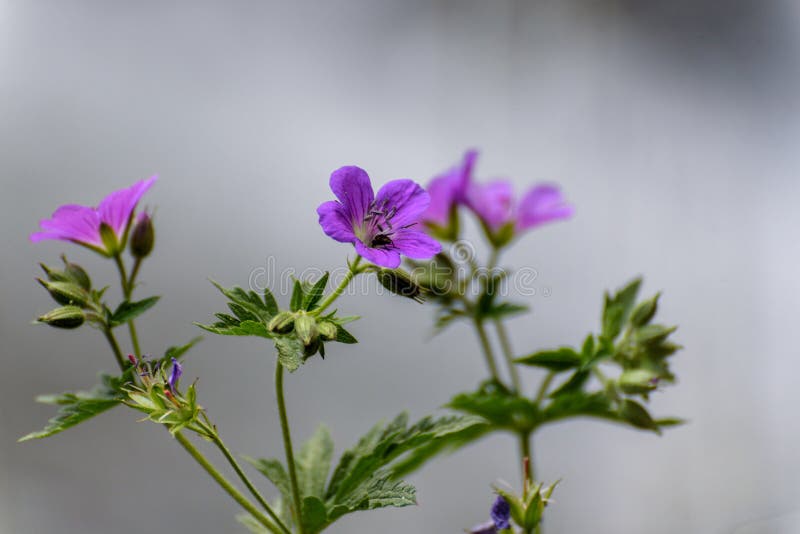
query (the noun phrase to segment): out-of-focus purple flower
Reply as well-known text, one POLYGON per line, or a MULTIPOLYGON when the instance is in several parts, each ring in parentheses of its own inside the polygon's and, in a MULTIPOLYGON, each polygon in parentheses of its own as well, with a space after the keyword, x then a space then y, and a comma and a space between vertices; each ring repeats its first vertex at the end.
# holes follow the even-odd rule
POLYGON ((510 182, 501 180, 491 182, 471 184, 467 192, 467 203, 491 233, 496 234, 505 228, 509 233, 509 237, 516 233, 550 222, 569 218, 573 213, 573 207, 566 203, 560 190, 557 186, 545 184, 533 187, 517 202, 510 182))
POLYGON ((347 166, 334 171, 330 178, 330 186, 339 201, 327 201, 318 207, 319 222, 326 234, 335 240, 354 244, 357 253, 373 263, 388 268, 399 267, 401 254, 414 259, 430 259, 442 249, 438 242, 416 227, 419 217, 429 206, 430 198, 427 192, 411 180, 396 180, 388 182, 374 195, 369 176, 363 169, 355 166, 347 166))
POLYGON ((41 231, 30 235, 31 241, 38 242, 47 239, 69 241, 86 246, 106 256, 110 256, 122 250, 136 206, 143 195, 153 184, 158 177, 154 176, 148 179, 142 180, 128 188, 115 191, 102 200, 96 208, 92 207, 72 204, 59 207, 50 218, 40 221, 41 231), (105 233, 106 239, 102 238, 105 233))
POLYGON ((421 216, 421 221, 444 228, 449 226, 453 215, 453 211, 457 206, 466 203, 467 190, 472 179, 472 173, 478 154, 476 150, 470 150, 465 153, 461 162, 445 172, 432 179, 426 189, 431 199, 429 207, 421 216))
POLYGON ((487 522, 477 525, 473 527, 469 530, 469 534, 497 534, 497 529, 495 525, 494 521, 487 521, 487 522))
POLYGON ((177 385, 178 381, 183 373, 182 367, 180 363, 176 358, 171 358, 172 366, 169 378, 168 379, 169 388, 174 391, 177 385))
POLYGON ((498 496, 493 504, 490 512, 490 516, 495 526, 498 530, 502 530, 510 528, 510 505, 502 496, 498 495, 498 496))

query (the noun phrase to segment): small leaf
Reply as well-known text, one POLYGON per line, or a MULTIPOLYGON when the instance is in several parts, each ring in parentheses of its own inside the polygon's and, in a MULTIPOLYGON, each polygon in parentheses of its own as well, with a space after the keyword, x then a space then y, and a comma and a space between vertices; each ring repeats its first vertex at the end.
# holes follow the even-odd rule
POLYGON ((320 425, 313 436, 306 442, 297 456, 298 480, 302 495, 324 498, 325 488, 332 460, 334 445, 329 432, 326 426, 320 425))
POLYGON ((628 318, 633 307, 639 289, 642 282, 641 278, 637 278, 621 289, 612 297, 607 292, 605 298, 605 303, 602 318, 602 333, 604 338, 609 341, 613 341, 620 333, 624 324, 628 318))
POLYGON ((279 313, 279 307, 277 302, 272 292, 267 288, 265 288, 264 293, 264 297, 265 309, 269 314, 271 318, 279 313))
POLYGON ((291 372, 295 371, 303 361, 304 353, 305 348, 300 340, 293 336, 282 336, 275 339, 275 345, 281 365, 291 372))
POLYGON ((529 307, 525 305, 508 302, 503 302, 492 305, 489 309, 484 312, 483 317, 492 319, 494 320, 511 317, 528 311, 529 307))
POLYGON ((50 420, 42 431, 33 432, 19 439, 19 441, 49 437, 81 423, 120 404, 124 398, 121 388, 127 379, 120 377, 113 377, 109 375, 101 375, 101 383, 89 391, 83 391, 53 395, 44 395, 37 398, 37 402, 61 406, 56 416, 50 420))
POLYGON ((653 431, 660 434, 659 428, 646 409, 640 404, 635 401, 628 399, 624 399, 621 404, 619 413, 622 419, 626 421, 635 427, 653 431))
POLYGON ((290 309, 294 312, 299 310, 302 308, 304 299, 305 297, 301 281, 296 279, 294 282, 293 292, 292 293, 290 303, 290 309))
POLYGON ((109 322, 111 327, 115 327, 128 322, 134 319, 156 304, 160 298, 159 296, 154 296, 135 302, 127 301, 123 301, 112 314, 109 322))
POLYGON ((272 338, 272 335, 263 323, 250 320, 236 324, 237 320, 233 318, 233 325, 227 319, 213 325, 205 325, 198 323, 193 323, 197 326, 209 332, 220 335, 237 336, 256 336, 266 338, 272 338))
POLYGON ((178 346, 172 346, 168 348, 165 352, 163 360, 169 360, 172 358, 179 359, 189 350, 195 345, 200 342, 204 338, 201 336, 197 336, 184 345, 178 346))
POLYGON ((291 502, 292 497, 289 477, 282 463, 275 459, 256 459, 244 456, 244 459, 253 466, 269 480, 270 480, 287 502, 291 502))
POLYGON ((319 498, 312 496, 308 496, 303 499, 302 506, 302 522, 304 527, 304 531, 309 534, 316 534, 324 529, 327 523, 327 512, 325 504, 319 498))
POLYGON ((335 341, 342 343, 349 344, 353 344, 358 343, 357 339, 348 331, 341 326, 342 325, 337 325, 337 332, 335 341))
POLYGON ((559 372, 579 367, 582 362, 581 356, 574 349, 567 347, 563 347, 559 349, 541 351, 515 360, 516 363, 547 368, 552 371, 559 372))
POLYGON ((310 289, 306 294, 302 304, 303 309, 310 311, 316 307, 316 305, 322 297, 329 278, 329 273, 325 272, 315 284, 310 289))
POLYGON ((637 327, 643 326, 650 322, 654 316, 657 310, 657 303, 661 293, 657 293, 655 296, 638 304, 631 315, 630 322, 632 326, 637 327))

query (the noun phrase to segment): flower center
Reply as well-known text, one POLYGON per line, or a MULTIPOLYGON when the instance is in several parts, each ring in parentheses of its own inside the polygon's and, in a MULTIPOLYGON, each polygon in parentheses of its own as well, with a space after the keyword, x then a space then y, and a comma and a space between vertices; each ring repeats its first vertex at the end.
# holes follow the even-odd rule
POLYGON ((371 248, 379 248, 386 249, 393 248, 394 244, 392 238, 396 231, 413 226, 414 223, 397 228, 393 226, 392 219, 397 215, 397 206, 388 207, 386 199, 379 203, 374 200, 368 207, 367 212, 360 226, 354 228, 357 237, 366 245, 371 248))

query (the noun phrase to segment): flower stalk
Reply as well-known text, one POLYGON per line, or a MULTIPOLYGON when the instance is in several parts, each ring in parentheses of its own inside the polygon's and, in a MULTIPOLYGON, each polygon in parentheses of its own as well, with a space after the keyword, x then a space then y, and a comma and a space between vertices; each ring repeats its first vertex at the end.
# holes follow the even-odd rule
POLYGON ((287 466, 289 473, 295 521, 299 534, 305 534, 302 518, 302 506, 292 443, 290 428, 285 403, 283 383, 284 372, 283 365, 278 361, 276 363, 275 380, 276 395, 285 453, 287 466))

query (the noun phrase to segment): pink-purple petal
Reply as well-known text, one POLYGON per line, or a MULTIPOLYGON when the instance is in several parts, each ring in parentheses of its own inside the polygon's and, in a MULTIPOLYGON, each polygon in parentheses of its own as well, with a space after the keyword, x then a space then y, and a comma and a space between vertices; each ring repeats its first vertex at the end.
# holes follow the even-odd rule
POLYGON ((429 235, 421 231, 409 230, 405 230, 395 234, 392 239, 394 247, 403 255, 409 258, 416 259, 430 259, 441 251, 441 244, 429 235))
POLYGON ((573 207, 566 203, 559 188, 553 185, 539 185, 528 191, 521 201, 519 206, 516 226, 518 230, 528 229, 545 223, 569 218, 573 213, 573 207))
POLYGON ((342 242, 354 242, 356 239, 353 229, 353 224, 348 215, 344 206, 336 201, 329 201, 320 205, 317 210, 319 217, 319 222, 322 227, 325 234, 337 241, 342 242))
POLYGON ((101 221, 111 227, 114 232, 117 236, 122 236, 139 201, 144 194, 153 184, 158 177, 154 176, 148 179, 142 180, 127 188, 113 192, 101 201, 97 209, 101 221))
POLYGON ((65 205, 58 208, 49 219, 40 221, 40 226, 43 231, 30 234, 31 241, 36 242, 48 239, 75 241, 96 246, 103 246, 99 234, 100 220, 98 214, 93 208, 77 205, 65 205))
POLYGON ((472 183, 467 192, 467 202, 469 206, 484 223, 492 230, 496 230, 512 220, 514 213, 514 202, 513 187, 511 183, 501 180, 482 184, 472 183))
POLYGON ((370 248, 364 245, 360 240, 355 240, 355 248, 357 253, 369 261, 377 265, 388 268, 398 268, 401 262, 400 253, 397 249, 370 248))
POLYGON ((345 208, 350 219, 359 223, 364 219, 374 198, 373 190, 369 176, 364 170, 356 166, 344 166, 334 171, 330 178, 330 187, 336 196, 345 208))
POLYGON ((397 228, 416 223, 422 214, 428 207, 430 203, 430 195, 420 186, 411 180, 405 179, 389 181, 379 190, 376 196, 376 205, 379 209, 396 210, 391 222, 393 227, 397 228))

